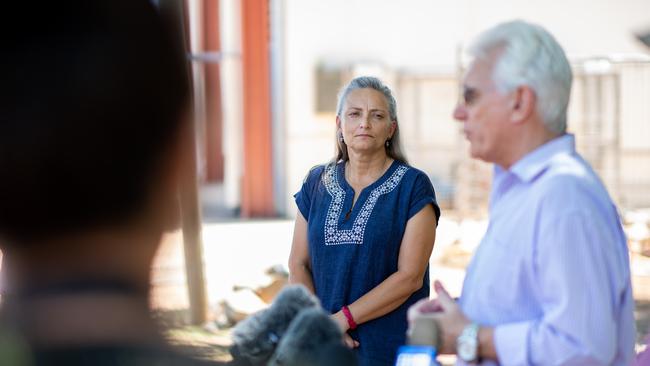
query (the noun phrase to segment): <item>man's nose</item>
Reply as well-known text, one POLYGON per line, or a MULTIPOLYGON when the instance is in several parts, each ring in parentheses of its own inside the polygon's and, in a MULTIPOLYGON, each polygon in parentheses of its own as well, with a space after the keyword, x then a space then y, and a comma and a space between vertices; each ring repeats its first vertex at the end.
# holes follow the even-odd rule
POLYGON ((461 122, 465 121, 467 118, 467 114, 466 107, 462 104, 459 103, 455 108, 453 112, 453 118, 461 122))

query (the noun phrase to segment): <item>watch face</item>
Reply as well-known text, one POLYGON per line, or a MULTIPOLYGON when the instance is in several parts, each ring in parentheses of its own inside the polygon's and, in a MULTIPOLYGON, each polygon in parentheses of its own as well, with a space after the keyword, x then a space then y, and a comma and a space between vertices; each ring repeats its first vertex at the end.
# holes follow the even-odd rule
POLYGON ((477 344, 476 340, 466 338, 459 339, 457 351, 458 355, 462 360, 467 362, 472 361, 476 359, 477 344))

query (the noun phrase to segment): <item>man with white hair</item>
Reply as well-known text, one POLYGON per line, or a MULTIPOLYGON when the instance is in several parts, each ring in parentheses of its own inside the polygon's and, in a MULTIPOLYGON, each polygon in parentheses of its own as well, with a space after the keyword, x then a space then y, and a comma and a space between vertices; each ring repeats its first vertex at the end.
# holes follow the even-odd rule
POLYGON ((632 360, 635 336, 629 262, 626 241, 616 208, 602 183, 587 162, 576 152, 574 136, 566 132, 566 117, 572 79, 571 69, 563 50, 551 34, 539 26, 520 21, 499 24, 480 35, 469 51, 474 58, 463 80, 463 99, 454 110, 453 117, 462 123, 472 157, 494 163, 494 177, 489 209, 490 213, 489 227, 469 266, 458 303, 451 298, 439 281, 435 283, 437 299, 418 302, 408 311, 411 325, 425 317, 434 317, 440 333, 439 353, 456 353, 460 364, 471 363, 514 365, 627 365, 632 360))

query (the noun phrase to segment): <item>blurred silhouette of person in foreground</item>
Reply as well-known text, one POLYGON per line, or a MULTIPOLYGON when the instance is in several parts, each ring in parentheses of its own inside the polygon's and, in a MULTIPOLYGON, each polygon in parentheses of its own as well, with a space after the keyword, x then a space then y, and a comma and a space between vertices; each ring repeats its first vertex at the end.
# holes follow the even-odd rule
POLYGON ((0 365, 167 365, 203 363, 176 353, 166 343, 156 322, 150 317, 148 299, 151 263, 164 231, 175 228, 178 220, 177 189, 181 168, 193 151, 184 138, 190 130, 186 116, 189 97, 188 80, 181 47, 172 41, 172 31, 148 0, 94 0, 82 1, 25 3, 15 2, 3 9, 1 26, 4 33, 0 113, 0 241, 4 257, 4 291, 0 319, 0 365))

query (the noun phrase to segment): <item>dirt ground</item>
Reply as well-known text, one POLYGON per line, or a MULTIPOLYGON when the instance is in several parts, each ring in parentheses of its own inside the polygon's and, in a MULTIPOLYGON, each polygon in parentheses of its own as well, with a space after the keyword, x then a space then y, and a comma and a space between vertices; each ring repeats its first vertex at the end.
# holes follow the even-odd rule
MULTIPOLYGON (((202 358, 225 361, 229 359, 230 328, 221 326, 219 322, 220 311, 218 303, 228 296, 234 285, 254 286, 263 282, 265 269, 272 265, 284 264, 288 255, 293 222, 283 220, 260 222, 213 224, 204 228, 204 259, 210 309, 210 322, 203 326, 187 326, 189 317, 181 236, 178 232, 168 236, 159 250, 152 274, 152 295, 151 302, 156 314, 166 326, 168 338, 184 352, 202 358), (276 238, 272 242, 267 238, 276 238)), ((461 241, 468 242, 480 239, 481 222, 463 224, 457 227, 441 221, 439 228, 440 235, 437 239, 431 263, 431 279, 441 279, 453 296, 459 295, 464 275, 464 269, 471 257, 471 245, 465 245, 453 236, 445 237, 443 232, 474 233, 461 236, 461 241)), ((637 332, 637 352, 645 348, 644 337, 650 333, 650 256, 631 251, 632 281, 636 307, 635 313, 637 332)), ((454 363, 454 357, 443 357, 439 360, 445 365, 454 363)))

